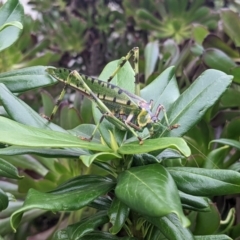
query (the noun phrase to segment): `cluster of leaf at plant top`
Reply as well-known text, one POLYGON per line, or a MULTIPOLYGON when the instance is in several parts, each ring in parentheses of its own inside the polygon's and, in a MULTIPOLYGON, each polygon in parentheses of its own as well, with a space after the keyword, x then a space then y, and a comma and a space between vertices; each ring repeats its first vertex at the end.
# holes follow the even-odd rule
MULTIPOLYGON (((119 1, 30 1, 39 18, 34 20, 23 14, 23 8, 18 0, 8 0, 0 10, 0 103, 0 211, 0 236, 12 239, 22 239, 39 234, 45 239, 227 239, 239 237, 239 224, 235 214, 236 205, 231 203, 236 200, 229 195, 240 193, 239 177, 239 92, 238 53, 240 20, 236 10, 240 7, 236 0, 228 4, 228 9, 222 9, 221 2, 176 0, 164 1, 119 1), (50 93, 40 88, 45 87, 57 97, 62 89, 54 78, 46 72, 49 64, 78 70, 89 75, 97 75, 100 80, 107 80, 119 64, 120 60, 105 64, 113 59, 121 59, 136 44, 140 49, 140 63, 141 97, 148 101, 154 100, 153 112, 160 103, 165 107, 170 125, 181 125, 176 129, 168 130, 168 124, 161 113, 161 125, 157 126, 154 136, 150 139, 146 130, 140 133, 144 140, 143 146, 129 132, 121 131, 105 119, 91 142, 82 141, 79 137, 89 137, 102 116, 94 104, 79 93, 68 90, 53 123, 46 120, 38 112, 50 116, 55 103, 50 93)), ((128 62, 113 80, 114 84, 134 93, 134 71, 128 62)))

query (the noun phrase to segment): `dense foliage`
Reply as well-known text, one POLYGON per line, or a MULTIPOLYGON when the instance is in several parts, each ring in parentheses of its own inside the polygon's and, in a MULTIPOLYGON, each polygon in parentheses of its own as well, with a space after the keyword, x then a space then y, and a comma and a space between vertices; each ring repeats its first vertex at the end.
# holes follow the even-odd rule
MULTIPOLYGON (((240 237, 238 209, 238 202, 233 194, 240 194, 240 146, 239 139, 240 133, 239 96, 240 70, 239 66, 240 26, 239 6, 237 1, 200 1, 177 0, 161 1, 151 0, 87 1, 62 0, 46 1, 30 1, 31 5, 38 14, 37 20, 25 15, 19 0, 8 0, 0 9, 0 178, 0 239, 25 239, 29 236, 47 239, 232 239, 240 237), (163 103, 169 124, 161 111, 161 122, 151 138, 146 128, 140 135, 144 140, 142 146, 131 132, 119 129, 114 121, 103 120, 91 142, 83 141, 81 137, 89 137, 102 117, 95 102, 83 96, 81 92, 68 89, 57 113, 51 123, 41 115, 50 116, 63 87, 47 70, 51 66, 68 68, 106 81, 121 63, 120 59, 136 46, 140 49, 139 74, 141 85, 140 96, 147 101, 153 100, 153 112, 163 103), (170 131, 167 124, 179 127, 170 131)), ((110 82, 135 95, 134 62, 130 59, 110 82)), ((117 104, 116 108, 126 111, 122 105, 117 104)), ((108 96, 108 92, 103 90, 102 95, 108 96)))

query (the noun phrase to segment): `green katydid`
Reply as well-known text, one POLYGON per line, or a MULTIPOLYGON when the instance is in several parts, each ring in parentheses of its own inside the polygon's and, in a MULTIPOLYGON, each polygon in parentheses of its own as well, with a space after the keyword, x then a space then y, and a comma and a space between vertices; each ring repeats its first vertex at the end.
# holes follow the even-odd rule
POLYGON ((142 138, 138 135, 136 131, 141 131, 146 127, 149 129, 150 135, 154 134, 154 130, 153 125, 159 122, 158 116, 161 110, 163 110, 166 121, 170 130, 179 126, 177 125, 169 126, 166 114, 163 105, 158 106, 155 113, 152 112, 153 100, 149 102, 138 96, 110 83, 110 82, 127 61, 133 56, 135 79, 135 93, 139 95, 138 66, 139 51, 136 46, 124 57, 122 58, 118 67, 108 79, 106 82, 101 80, 78 73, 76 70, 72 71, 62 68, 57 69, 55 68, 48 68, 47 71, 50 75, 59 81, 64 83, 65 85, 59 97, 50 117, 46 118, 51 121, 58 109, 60 103, 64 96, 67 87, 70 86, 79 91, 86 96, 96 102, 99 109, 103 115, 94 130, 90 138, 81 138, 85 140, 91 140, 93 137, 103 119, 105 118, 119 128, 124 130, 125 129, 129 131, 139 139, 139 143, 142 144, 143 142, 142 138))

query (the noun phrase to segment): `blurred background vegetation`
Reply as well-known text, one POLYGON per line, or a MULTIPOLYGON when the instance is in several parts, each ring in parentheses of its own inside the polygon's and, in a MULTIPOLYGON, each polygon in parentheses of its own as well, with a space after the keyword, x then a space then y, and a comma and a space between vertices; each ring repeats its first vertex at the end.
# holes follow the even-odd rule
MULTIPOLYGON (((122 57, 133 47, 138 46, 140 50, 140 79, 142 84, 149 83, 164 70, 171 65, 176 66, 176 74, 180 91, 184 91, 203 71, 209 68, 217 69, 234 76, 234 83, 224 94, 214 107, 209 110, 204 119, 189 132, 188 136, 195 140, 191 142, 194 159, 199 167, 213 168, 212 162, 203 163, 203 156, 208 156, 209 161, 214 161, 214 157, 207 155, 211 152, 208 148, 209 142, 217 137, 239 140, 240 132, 239 126, 240 122, 240 90, 239 86, 240 80, 239 56, 240 38, 240 3, 236 0, 206 0, 186 1, 170 0, 166 1, 160 0, 71 0, 34 0, 27 2, 35 12, 35 18, 25 15, 23 23, 24 27, 22 34, 17 42, 0 53, 0 72, 31 66, 42 65, 50 65, 75 69, 87 75, 98 76, 108 61, 122 57)), ((36 90, 25 93, 21 97, 37 111, 43 107, 40 99, 42 99, 45 113, 49 115, 54 104, 53 98, 59 94, 60 90, 55 87, 48 87, 49 92, 36 90)), ((226 165, 219 165, 216 161, 213 166, 221 168, 230 168, 239 171, 239 151, 229 153, 221 151, 224 159, 227 155, 231 161, 226 165)), ((233 206, 239 208, 239 197, 232 197, 216 199, 222 208, 223 215, 233 206)), ((84 120, 76 113, 77 120, 67 123, 60 119, 61 125, 68 129, 72 128, 83 122, 88 122, 87 115, 84 120)), ((42 229, 33 231, 44 231, 52 224, 41 219, 42 229)), ((79 107, 79 96, 73 104, 77 111, 79 107)), ((233 236, 240 236, 239 230, 231 229, 233 236)), ((60 111, 65 112, 71 102, 67 102, 60 111)), ((240 213, 237 213, 236 224, 240 223, 240 213)), ((4 189, 4 182, 0 186, 4 189)), ((84 107, 88 106, 86 101, 84 107)), ((55 223, 52 216, 51 220, 55 223)))

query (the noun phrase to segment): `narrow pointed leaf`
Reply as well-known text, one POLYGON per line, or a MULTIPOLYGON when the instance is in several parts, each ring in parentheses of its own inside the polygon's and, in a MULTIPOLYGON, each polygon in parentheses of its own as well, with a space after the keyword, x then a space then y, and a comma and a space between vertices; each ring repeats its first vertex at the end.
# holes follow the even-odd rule
POLYGON ((113 226, 109 229, 110 233, 114 234, 114 235, 118 233, 122 228, 125 222, 128 217, 129 211, 130 209, 122 202, 117 198, 115 197, 110 208, 109 207, 108 214, 109 218, 112 225, 113 226))
POLYGON ((97 143, 89 142, 81 140, 77 137, 68 134, 42 129, 32 127, 21 124, 18 123, 3 117, 0 117, 0 126, 1 124, 0 133, 0 142, 3 143, 18 146, 42 147, 53 147, 57 148, 68 147, 74 147, 83 148, 91 150, 102 151, 109 151, 110 149, 106 146, 97 143))
POLYGON ((239 150, 240 150, 240 142, 235 140, 230 139, 226 139, 222 138, 221 139, 217 139, 210 142, 210 144, 213 143, 218 143, 230 146, 235 148, 239 150))
POLYGON ((8 197, 4 191, 0 188, 0 212, 7 208, 8 206, 8 204, 9 200, 8 202, 8 197))
POLYGON ((15 93, 22 92, 40 87, 45 86, 51 85, 57 82, 57 80, 53 79, 45 70, 49 67, 39 66, 35 66, 33 67, 29 67, 21 69, 13 70, 8 72, 2 73, 0 73, 0 83, 4 83, 10 91, 15 93))
POLYGON ((0 158, 0 177, 5 177, 15 179, 21 179, 22 177, 23 176, 19 176, 17 168, 11 164, 4 160, 0 158))

